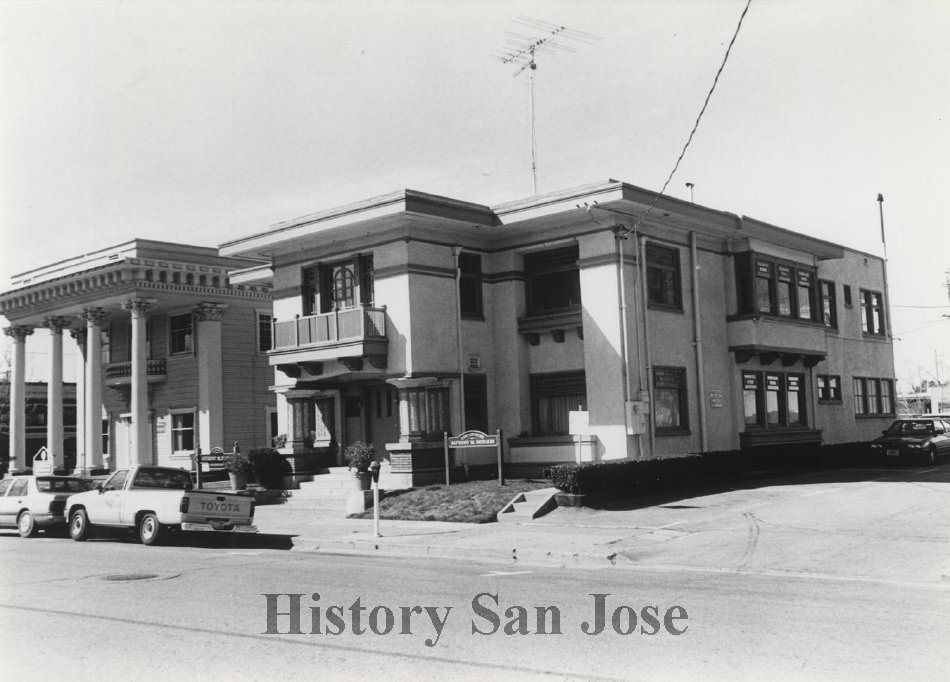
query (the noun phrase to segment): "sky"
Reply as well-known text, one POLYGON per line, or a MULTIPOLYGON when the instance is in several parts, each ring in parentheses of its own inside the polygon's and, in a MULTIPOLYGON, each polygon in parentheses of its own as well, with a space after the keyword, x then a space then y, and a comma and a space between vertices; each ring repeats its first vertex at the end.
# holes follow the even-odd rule
MULTIPOLYGON (((746 0, 377 1, 169 2, 114 1, 0 2, 0 288, 16 273, 136 237, 216 245, 301 215, 406 188, 489 205, 532 195, 529 77, 493 56, 515 34, 544 37, 518 20, 522 16, 595 36, 586 40, 558 37, 562 49, 538 55, 534 81, 537 176, 539 193, 616 178, 657 192, 671 172, 721 63, 746 0)), ((705 114, 667 193, 687 200, 691 181, 696 203, 751 217, 882 256, 878 193, 882 193, 897 377, 902 392, 923 380, 950 379, 950 235, 943 205, 950 193, 950 4, 944 0, 753 0, 705 114)), ((31 376, 41 374, 42 330, 30 338, 31 376)))

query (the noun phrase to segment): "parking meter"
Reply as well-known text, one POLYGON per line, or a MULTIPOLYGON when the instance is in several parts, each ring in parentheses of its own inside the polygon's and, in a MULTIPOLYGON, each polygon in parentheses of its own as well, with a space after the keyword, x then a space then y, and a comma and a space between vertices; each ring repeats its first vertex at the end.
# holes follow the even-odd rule
POLYGON ((379 480, 380 467, 380 463, 378 461, 374 461, 369 465, 369 470, 372 476, 372 481, 377 484, 379 480))

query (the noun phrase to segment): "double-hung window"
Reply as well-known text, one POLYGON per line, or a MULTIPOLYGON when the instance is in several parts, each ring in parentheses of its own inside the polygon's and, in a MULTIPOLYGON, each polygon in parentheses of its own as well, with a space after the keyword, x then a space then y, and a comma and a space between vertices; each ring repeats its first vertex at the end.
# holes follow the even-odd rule
POLYGON ((894 414, 893 380, 884 378, 853 377, 854 412, 856 416, 886 416, 894 414))
POLYGON ((837 328, 837 312, 835 283, 827 280, 820 280, 819 284, 821 303, 821 318, 824 325, 831 328, 837 328))
POLYGON ((805 407, 804 376, 800 374, 775 372, 742 372, 744 417, 747 427, 771 429, 778 428, 803 427, 807 424, 805 407))
POLYGON ((569 412, 573 410, 587 410, 586 378, 584 371, 573 371, 531 375, 530 379, 533 431, 534 435, 569 435, 569 412))
POLYGON ((185 314, 173 315, 169 316, 169 353, 173 355, 189 354, 193 353, 194 343, 193 315, 190 312, 185 314))
POLYGON ((686 368, 674 367, 657 367, 653 369, 654 391, 654 417, 657 434, 680 432, 689 429, 686 375, 686 368))
POLYGON ((172 452, 192 452, 195 448, 195 414, 192 411, 171 413, 171 426, 172 452))
POLYGON ((461 316, 469 318, 482 318, 483 314, 482 281, 481 256, 477 254, 464 252, 459 254, 459 301, 461 316))
POLYGON ((651 307, 662 308, 672 310, 682 310, 682 300, 679 252, 677 248, 672 248, 648 242, 646 246, 647 290, 648 302, 651 307))
POLYGON ((862 308, 862 331, 868 335, 884 335, 883 306, 883 296, 878 292, 870 291, 861 289, 860 292, 860 301, 862 308))
MULTIPOLYGON (((816 289, 816 272, 812 269, 748 254, 740 254, 736 259, 736 267, 740 314, 756 313, 812 321, 819 321, 819 295, 816 289)), ((827 311, 833 314, 833 282, 828 289, 822 282, 821 303, 824 311, 826 292, 831 298, 831 308, 827 311)))
POLYGON ((524 257, 526 278, 527 310, 529 315, 540 315, 578 308, 581 302, 578 260, 578 248, 573 246, 537 253, 528 254, 524 257))
POLYGON ((817 375, 816 380, 819 401, 824 402, 841 402, 841 383, 840 376, 836 375, 817 375))

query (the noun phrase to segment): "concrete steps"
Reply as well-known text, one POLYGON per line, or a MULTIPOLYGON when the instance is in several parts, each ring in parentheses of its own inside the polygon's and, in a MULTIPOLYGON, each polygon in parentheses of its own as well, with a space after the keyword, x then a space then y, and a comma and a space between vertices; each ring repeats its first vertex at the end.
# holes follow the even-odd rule
POLYGON ((496 518, 498 522, 516 523, 529 521, 544 515, 556 508, 555 496, 559 491, 554 487, 519 493, 498 513, 496 518))
POLYGON ((347 512, 347 500, 356 489, 352 472, 345 467, 334 467, 316 475, 312 481, 301 482, 299 489, 289 491, 290 497, 287 502, 288 509, 335 513, 341 516, 345 516, 347 512))

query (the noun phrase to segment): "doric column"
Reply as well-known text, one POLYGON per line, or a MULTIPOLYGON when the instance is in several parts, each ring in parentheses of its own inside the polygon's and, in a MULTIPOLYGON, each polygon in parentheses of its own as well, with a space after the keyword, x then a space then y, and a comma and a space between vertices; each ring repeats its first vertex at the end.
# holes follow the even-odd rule
POLYGON ((63 384, 63 338, 62 331, 70 326, 70 320, 62 317, 50 317, 45 320, 45 325, 49 330, 51 341, 49 359, 49 372, 47 388, 47 450, 53 461, 54 469, 61 469, 64 465, 63 384))
POLYGON ((147 374, 147 334, 146 329, 148 314, 153 302, 145 299, 132 299, 123 303, 123 308, 129 312, 131 317, 131 414, 132 442, 131 465, 151 464, 147 374))
POLYGON ((25 391, 25 349, 26 337, 33 333, 33 327, 16 325, 4 329, 4 333, 13 339, 12 375, 10 381, 10 401, 9 432, 10 472, 15 473, 23 472, 27 466, 26 440, 25 435, 26 412, 25 391))
POLYGON ((86 464, 85 421, 85 352, 86 332, 85 328, 72 327, 69 331, 77 346, 75 375, 76 379, 76 390, 75 394, 76 406, 76 438, 75 442, 76 454, 75 473, 80 474, 85 473, 86 464))
POLYGON ((203 452, 208 452, 213 446, 221 446, 224 441, 223 406, 223 377, 221 321, 227 305, 205 302, 196 306, 197 330, 196 336, 198 380, 198 428, 199 444, 203 452))
POLYGON ((83 311, 82 316, 86 321, 86 344, 85 407, 85 442, 86 466, 90 468, 101 468, 103 462, 102 441, 102 390, 103 376, 101 349, 101 330, 103 322, 108 319, 108 312, 101 308, 91 308, 83 311))

